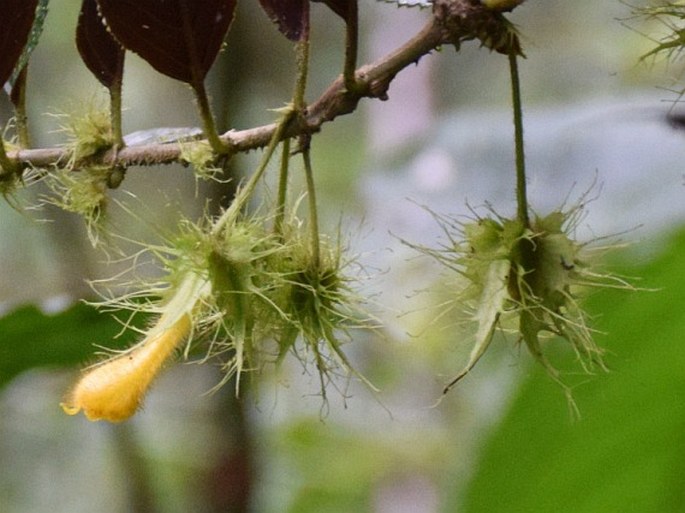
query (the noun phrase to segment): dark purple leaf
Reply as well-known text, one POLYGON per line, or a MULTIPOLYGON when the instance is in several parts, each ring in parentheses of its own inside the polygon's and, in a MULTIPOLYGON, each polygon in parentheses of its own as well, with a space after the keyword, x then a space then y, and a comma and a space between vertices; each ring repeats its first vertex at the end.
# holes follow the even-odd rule
POLYGON ((83 0, 76 32, 76 44, 82 59, 88 68, 105 87, 111 88, 113 84, 121 82, 123 71, 124 49, 107 30, 103 20, 98 11, 96 0, 83 0))
POLYGON ((202 83, 220 49, 233 17, 237 0, 98 0, 100 11, 104 17, 109 28, 115 37, 125 48, 137 53, 158 71, 170 77, 195 85, 202 83))
POLYGON ((0 86, 4 85, 10 77, 28 41, 30 33, 35 17, 38 0, 0 0, 0 86))
POLYGON ((263 8, 271 20, 278 25, 279 30, 289 39, 293 41, 297 41, 306 36, 309 17, 309 0, 259 0, 263 8))

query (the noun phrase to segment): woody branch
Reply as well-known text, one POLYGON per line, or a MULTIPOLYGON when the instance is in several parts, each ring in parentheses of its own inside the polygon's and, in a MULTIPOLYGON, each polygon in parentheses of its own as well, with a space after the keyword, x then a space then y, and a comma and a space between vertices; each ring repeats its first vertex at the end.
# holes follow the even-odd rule
MULTIPOLYGON (((517 39, 511 27, 501 14, 487 9, 477 0, 435 0, 431 17, 420 31, 402 46, 375 62, 361 66, 355 72, 356 86, 353 91, 346 88, 342 75, 333 81, 323 94, 292 120, 283 133, 283 139, 319 132, 323 124, 343 115, 354 112, 362 98, 386 99, 389 86, 398 73, 435 49, 446 44, 453 44, 458 48, 462 41, 477 39, 485 46, 501 53, 520 52, 517 39)), ((89 160, 88 164, 123 168, 173 163, 181 160, 181 143, 151 143, 111 149, 89 160)), ((66 167, 71 157, 69 149, 58 148, 22 149, 8 152, 8 158, 23 168, 57 169, 66 167)), ((230 130, 219 137, 230 149, 229 155, 264 147, 269 143, 277 127, 276 123, 242 130, 230 130)))

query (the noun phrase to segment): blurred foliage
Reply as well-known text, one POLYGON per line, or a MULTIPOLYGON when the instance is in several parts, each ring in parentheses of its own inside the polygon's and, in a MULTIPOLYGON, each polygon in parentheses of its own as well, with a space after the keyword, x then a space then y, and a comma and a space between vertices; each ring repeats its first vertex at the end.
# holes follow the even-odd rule
POLYGON ((327 425, 312 419, 292 423, 280 432, 277 443, 281 452, 285 454, 291 466, 289 470, 297 480, 307 484, 293 489, 290 503, 285 511, 293 513, 322 512, 331 513, 357 511, 371 511, 374 495, 383 486, 407 480, 413 476, 425 476, 434 481, 446 466, 445 452, 436 433, 427 428, 419 436, 395 433, 390 430, 384 433, 367 431, 340 425, 327 425))
POLYGON ((0 387, 4 386, 13 378, 19 374, 35 367, 80 365, 89 360, 93 360, 94 344, 106 342, 113 349, 129 346, 134 332, 130 330, 116 338, 123 326, 110 315, 98 313, 92 306, 78 304, 57 315, 46 315, 34 306, 26 306, 18 309, 0 319, 0 387))
MULTIPOLYGON (((645 266, 629 270, 630 274, 642 277, 644 287, 659 287, 657 291, 635 293, 605 292, 594 297, 590 306, 598 315, 597 326, 608 334, 603 342, 610 352, 610 373, 576 389, 575 394, 583 416, 579 422, 572 422, 563 406, 558 388, 552 385, 543 371, 533 369, 530 377, 523 385, 501 425, 493 432, 483 452, 463 510, 470 513, 498 511, 505 505, 508 512, 552 511, 577 513, 607 511, 664 513, 685 511, 685 491, 681 483, 685 467, 685 404, 682 399, 685 388, 685 347, 682 342, 685 331, 685 268, 682 263, 685 252, 685 232, 681 232, 662 256, 645 266)), ((456 510, 457 499, 447 511, 456 510)))

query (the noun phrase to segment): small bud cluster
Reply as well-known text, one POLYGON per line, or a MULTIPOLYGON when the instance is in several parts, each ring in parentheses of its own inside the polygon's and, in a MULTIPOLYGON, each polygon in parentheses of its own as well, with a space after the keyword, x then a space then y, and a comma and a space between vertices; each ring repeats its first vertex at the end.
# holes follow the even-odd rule
POLYGON ((109 115, 107 111, 96 109, 81 115, 64 116, 68 120, 61 128, 67 134, 70 159, 68 165, 45 175, 44 181, 51 193, 43 198, 45 203, 54 205, 68 212, 74 213, 84 218, 91 243, 95 246, 99 243, 102 222, 105 216, 107 203, 107 190, 116 186, 122 180, 115 178, 121 171, 100 165, 89 165, 88 160, 111 148, 113 144, 109 115))

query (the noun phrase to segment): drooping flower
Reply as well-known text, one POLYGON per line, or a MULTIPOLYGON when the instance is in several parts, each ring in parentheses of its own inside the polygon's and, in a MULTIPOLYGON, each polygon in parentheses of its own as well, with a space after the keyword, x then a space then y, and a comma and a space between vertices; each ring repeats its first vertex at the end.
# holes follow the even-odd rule
POLYGON ((87 370, 69 393, 61 406, 67 414, 74 415, 82 411, 89 420, 106 420, 112 422, 118 422, 128 419, 138 410, 148 389, 174 351, 184 343, 192 329, 192 309, 205 289, 205 280, 199 277, 189 275, 187 280, 182 284, 165 307, 164 312, 142 341, 126 351, 87 370))

